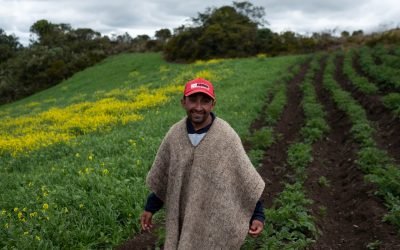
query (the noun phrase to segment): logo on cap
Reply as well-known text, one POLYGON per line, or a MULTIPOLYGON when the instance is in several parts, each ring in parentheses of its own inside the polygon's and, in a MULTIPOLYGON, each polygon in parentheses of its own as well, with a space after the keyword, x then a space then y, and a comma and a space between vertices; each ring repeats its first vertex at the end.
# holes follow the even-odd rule
POLYGON ((198 88, 202 88, 209 89, 209 86, 205 84, 199 83, 193 83, 195 84, 191 84, 191 89, 198 88))

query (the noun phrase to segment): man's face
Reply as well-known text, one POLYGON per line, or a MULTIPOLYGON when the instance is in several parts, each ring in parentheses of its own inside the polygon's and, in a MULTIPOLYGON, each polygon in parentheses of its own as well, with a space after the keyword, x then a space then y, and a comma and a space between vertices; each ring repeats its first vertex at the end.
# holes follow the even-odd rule
POLYGON ((210 113, 214 107, 215 106, 215 102, 212 98, 207 95, 203 93, 196 93, 182 99, 181 103, 184 108, 185 109, 189 119, 193 122, 192 123, 196 124, 200 126, 206 123, 207 119, 210 115, 210 113))

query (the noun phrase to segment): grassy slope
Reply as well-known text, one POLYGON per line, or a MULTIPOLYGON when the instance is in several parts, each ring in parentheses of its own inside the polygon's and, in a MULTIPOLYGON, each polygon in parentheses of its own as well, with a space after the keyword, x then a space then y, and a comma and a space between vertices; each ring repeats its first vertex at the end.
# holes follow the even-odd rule
MULTIPOLYGON (((7 246, 44 248, 95 248, 110 247, 123 241, 139 230, 138 218, 148 191, 144 184, 145 176, 151 164, 160 141, 170 126, 185 115, 179 104, 181 93, 175 93, 164 105, 139 111, 145 117, 142 121, 116 125, 110 129, 80 136, 75 139, 14 157, 7 155, 0 156, 0 189, 8 191, 0 193, 0 247, 7 246), (93 171, 83 175, 77 173, 86 169, 93 171), (19 212, 28 220, 24 223, 18 216, 19 212), (48 204, 50 208, 44 209, 43 204, 48 204), (105 169, 108 171, 107 175, 101 175, 105 169), (29 216, 36 211, 36 216, 29 216)), ((57 86, 15 103, 0 107, 0 123, 6 116, 15 117, 42 112, 52 107, 63 107, 84 101, 96 101, 111 90, 120 89, 135 89, 144 85, 155 88, 169 84, 171 80, 183 74, 205 70, 213 73, 217 96, 216 114, 230 122, 242 137, 248 135, 248 127, 260 110, 266 94, 263 90, 284 70, 295 61, 297 57, 283 57, 267 59, 247 59, 229 60, 207 66, 197 66, 168 64, 162 60, 158 54, 125 54, 110 58, 99 64, 75 75, 57 86), (165 72, 160 72, 160 66, 170 68, 165 72)))

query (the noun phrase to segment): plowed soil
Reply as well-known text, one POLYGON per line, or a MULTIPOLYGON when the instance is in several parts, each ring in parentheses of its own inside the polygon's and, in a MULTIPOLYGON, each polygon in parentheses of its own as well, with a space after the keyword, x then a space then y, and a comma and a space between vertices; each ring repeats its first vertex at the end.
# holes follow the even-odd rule
MULTIPOLYGON (((397 234, 397 230, 392 225, 382 222, 382 218, 387 212, 382 200, 374 195, 376 188, 364 180, 364 175, 357 167, 355 163, 357 146, 350 133, 351 124, 346 115, 335 106, 329 94, 322 86, 322 79, 321 74, 316 77, 316 88, 319 102, 323 104, 327 113, 327 120, 331 129, 328 135, 322 140, 313 145, 313 154, 314 160, 307 170, 309 178, 306 182, 306 187, 310 198, 314 200, 312 211, 317 220, 317 225, 322 234, 317 241, 310 249, 366 249, 374 243, 378 243, 380 249, 400 249, 400 238, 397 234), (328 182, 321 181, 324 177, 328 182)), ((340 77, 337 73, 336 80, 341 81, 340 77)))
POLYGON ((284 182, 291 182, 292 177, 291 172, 286 163, 287 152, 288 146, 296 140, 304 121, 304 116, 302 108, 300 104, 302 99, 302 95, 299 86, 303 80, 308 68, 308 64, 304 64, 299 74, 295 76, 295 78, 288 83, 287 90, 287 98, 288 102, 280 119, 274 129, 274 133, 279 135, 279 140, 276 142, 266 151, 262 166, 259 170, 260 175, 262 176, 266 184, 262 197, 265 207, 269 207, 271 206, 276 195, 282 191, 284 182))
MULTIPOLYGON (((375 141, 378 143, 379 147, 387 151, 391 157, 395 160, 397 164, 400 164, 400 119, 392 114, 392 112, 383 105, 382 99, 383 93, 366 95, 357 90, 348 78, 342 74, 343 58, 339 57, 337 60, 337 66, 339 70, 337 75, 339 82, 344 89, 350 93, 351 93, 352 97, 360 103, 366 111, 368 120, 371 121, 377 131, 374 137, 375 141)), ((359 74, 363 74, 361 70, 357 69, 359 74)), ((359 67, 357 62, 352 65, 356 65, 359 67)), ((373 82, 373 78, 369 80, 373 82)), ((382 91, 386 93, 383 89, 382 91)))

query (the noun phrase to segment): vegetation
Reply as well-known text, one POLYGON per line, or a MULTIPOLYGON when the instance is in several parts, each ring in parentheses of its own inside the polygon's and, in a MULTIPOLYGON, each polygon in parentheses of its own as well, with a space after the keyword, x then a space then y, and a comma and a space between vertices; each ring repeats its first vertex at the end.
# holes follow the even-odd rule
POLYGON ((297 58, 293 57, 260 60, 256 58, 233 60, 205 61, 190 65, 166 64, 158 54, 125 54, 109 58, 103 63, 83 71, 61 84, 35 95, 12 104, 0 106, 1 117, 0 148, 0 188, 8 191, 0 195, 0 247, 31 248, 112 248, 139 231, 138 219, 148 192, 144 182, 158 145, 170 126, 185 114, 179 104, 183 82, 194 77, 206 77, 215 83, 218 99, 215 113, 229 122, 242 137, 247 137, 250 124, 261 110, 261 105, 266 97, 264 91, 252 91, 267 89, 280 75, 281 69, 293 64, 297 58), (54 135, 65 133, 66 137, 59 138, 54 135), (29 143, 21 144, 21 140, 29 143))
POLYGON ((348 77, 351 82, 357 89, 363 93, 368 94, 372 94, 377 93, 378 89, 374 84, 369 82, 369 80, 365 77, 358 75, 356 71, 353 66, 354 54, 355 54, 353 49, 344 54, 344 58, 343 73, 348 77))
MULTIPOLYGON (((256 167, 260 166, 266 150, 281 138, 274 130, 288 102, 286 85, 309 63, 308 70, 301 85, 302 105, 305 120, 297 139, 288 146, 286 162, 295 175, 266 211, 266 228, 259 239, 246 239, 243 249, 305 249, 318 238, 318 230, 309 209, 313 201, 307 198, 303 185, 307 178, 306 169, 313 159, 313 144, 322 138, 329 130, 323 106, 318 102, 314 86, 316 76, 326 55, 269 57, 292 53, 306 53, 339 46, 355 47, 329 56, 323 77, 323 84, 339 109, 345 112, 352 124, 351 133, 358 145, 356 163, 366 174, 365 179, 375 184, 389 211, 384 219, 400 228, 400 169, 386 151, 379 149, 374 139, 375 129, 362 106, 334 80, 335 70, 334 60, 339 56, 344 56, 343 72, 361 93, 381 97, 382 103, 400 117, 399 74, 400 48, 387 45, 400 42, 398 29, 378 34, 364 35, 362 31, 349 32, 343 31, 341 37, 335 37, 329 32, 315 33, 308 37, 289 31, 279 34, 267 28, 264 9, 247 2, 233 2, 232 6, 210 8, 192 19, 192 26, 176 28, 173 33, 167 28, 155 32, 155 40, 144 34, 133 38, 128 33, 110 38, 88 28, 73 28, 68 24, 53 24, 46 20, 36 21, 30 29, 34 38, 25 49, 14 35, 8 35, 0 28, 0 103, 8 103, 0 106, 0 188, 8 191, 0 193, 0 248, 29 249, 76 248, 111 249, 140 231, 138 220, 148 191, 145 185, 145 178, 160 142, 170 126, 184 115, 179 105, 183 82, 196 77, 204 77, 214 82, 217 90, 218 103, 215 113, 229 122, 250 147, 249 156, 256 167), (250 123, 261 116, 262 127, 256 131, 249 131, 250 123), (162 57, 174 62, 194 62, 190 64, 166 63, 162 57), (122 52, 149 52, 143 53, 114 55, 122 52), (355 71, 358 62, 364 74, 355 71), (371 47, 356 48, 360 43, 371 47)), ((332 184, 322 175, 317 182, 324 189, 332 184)), ((378 239, 367 244, 368 249, 380 248, 381 243, 378 239)), ((158 245, 162 244, 165 230, 161 227, 158 245)), ((320 206, 320 214, 326 214, 328 208, 320 206)), ((157 215, 158 222, 164 220, 162 212, 157 215)))
MULTIPOLYGON (((73 28, 67 23, 55 24, 43 19, 35 22, 30 28, 33 38, 30 45, 25 48, 18 42, 18 38, 13 35, 7 35, 0 27, 0 104, 12 102, 52 86, 111 55, 124 52, 151 52, 162 51, 165 58, 170 61, 181 62, 193 62, 197 60, 207 60, 215 58, 227 58, 246 57, 262 54, 269 56, 275 56, 285 54, 311 53, 317 51, 340 46, 352 46, 356 44, 365 44, 373 46, 382 42, 395 45, 400 39, 400 34, 397 29, 390 31, 369 35, 365 35, 362 30, 355 31, 351 34, 344 30, 339 37, 335 36, 333 31, 316 32, 311 35, 306 36, 290 31, 278 33, 266 27, 268 23, 265 19, 265 10, 246 1, 238 2, 216 8, 208 8, 197 16, 192 18, 192 25, 176 27, 173 33, 167 27, 156 31, 153 39, 148 35, 139 35, 134 38, 127 33, 110 37, 101 35, 100 33, 89 28, 73 28)), ((394 55, 386 55, 381 58, 384 63, 392 66, 400 64, 394 55)), ((390 84, 398 85, 396 78, 390 78, 390 84)), ((381 71, 392 71, 382 66, 381 71)))
POLYGON ((383 102, 385 106, 389 109, 398 117, 400 117, 400 93, 389 93, 389 94, 383 97, 383 102))
POLYGON ((380 65, 376 64, 369 48, 367 47, 363 47, 359 49, 360 57, 360 64, 364 73, 368 75, 378 82, 382 88, 391 88, 396 90, 400 90, 400 78, 398 77, 399 71, 398 69, 395 69, 382 64, 380 65))
POLYGON ((379 194, 384 198, 390 212, 385 216, 385 220, 389 221, 399 227, 400 215, 400 196, 398 183, 400 183, 400 168, 394 164, 394 160, 390 158, 386 152, 378 148, 373 138, 374 129, 368 120, 364 109, 353 99, 349 93, 341 89, 333 78, 335 68, 333 63, 334 55, 329 58, 324 76, 324 85, 331 93, 333 98, 339 109, 344 110, 352 123, 352 127, 351 131, 360 146, 358 153, 357 163, 364 172, 367 173, 367 179, 377 185, 379 194))
POLYGON ((284 189, 275 200, 272 207, 265 209, 266 220, 265 223, 266 227, 259 239, 248 239, 242 249, 278 249, 282 248, 287 249, 304 249, 316 240, 318 231, 315 225, 313 216, 309 213, 309 206, 313 203, 306 196, 303 184, 307 177, 305 171, 306 168, 313 159, 312 154, 312 143, 322 138, 323 133, 328 131, 328 127, 324 120, 325 115, 321 107, 317 102, 313 84, 314 77, 320 66, 319 61, 321 56, 315 56, 312 61, 308 72, 302 86, 304 96, 303 103, 303 108, 305 112, 306 120, 305 124, 302 130, 303 141, 291 144, 288 149, 287 163, 294 170, 295 176, 294 183, 286 183, 284 189), (323 127, 312 121, 315 119, 322 120, 323 127), (321 131, 317 133, 309 133, 306 131, 321 131))

